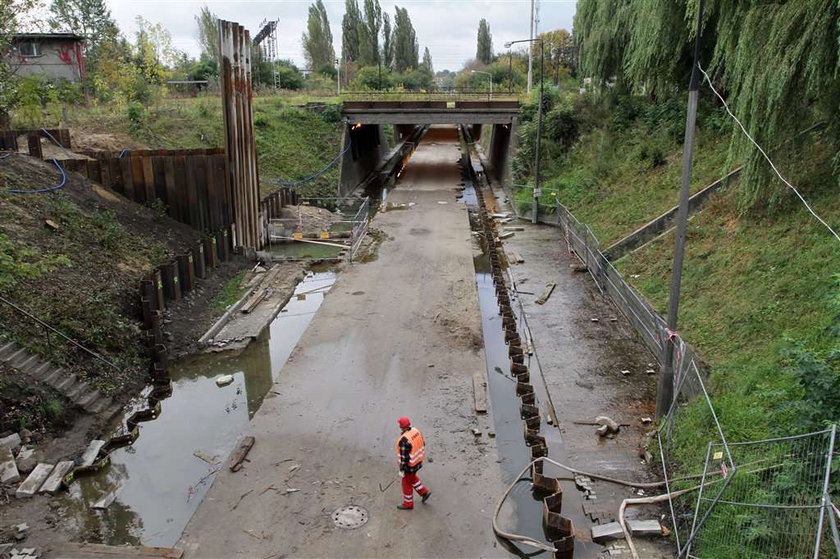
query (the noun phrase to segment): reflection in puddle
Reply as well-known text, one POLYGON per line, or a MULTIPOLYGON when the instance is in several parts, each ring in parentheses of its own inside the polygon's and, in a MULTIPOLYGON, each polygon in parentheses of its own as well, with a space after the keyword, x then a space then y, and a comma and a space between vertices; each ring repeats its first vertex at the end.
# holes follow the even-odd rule
POLYGON ((140 424, 141 435, 133 445, 112 452, 111 465, 96 475, 79 478, 63 501, 69 519, 75 518, 82 539, 115 545, 128 543, 152 546, 170 546, 175 543, 212 482, 215 472, 222 467, 241 434, 247 430, 249 423, 335 280, 334 272, 322 272, 308 275, 296 288, 295 294, 267 330, 266 334, 238 354, 209 354, 195 356, 174 364, 170 370, 173 389, 172 396, 163 401, 161 414, 156 420, 140 424), (116 501, 104 512, 89 512, 90 506, 113 491, 117 492, 116 501), (233 383, 221 387, 216 386, 215 379, 222 374, 233 375, 233 383))

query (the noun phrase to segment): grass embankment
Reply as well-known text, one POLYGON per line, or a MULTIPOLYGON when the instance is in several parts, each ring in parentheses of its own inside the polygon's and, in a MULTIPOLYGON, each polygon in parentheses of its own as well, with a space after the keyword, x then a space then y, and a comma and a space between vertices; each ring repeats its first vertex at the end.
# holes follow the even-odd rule
POLYGON ((147 364, 138 318, 138 289, 140 279, 154 268, 194 245, 200 237, 199 233, 160 214, 98 187, 80 176, 71 173, 63 190, 41 194, 17 194, 8 192, 8 188, 28 190, 58 183, 58 173, 50 163, 16 155, 0 160, 0 294, 116 365, 113 369, 52 335, 48 340, 41 327, 4 305, 0 305, 0 320, 3 337, 10 338, 88 381, 103 392, 115 393, 145 381, 147 364))
MULTIPOLYGON (((837 272, 840 262, 837 242, 789 192, 774 205, 745 209, 739 206, 740 181, 728 189, 714 197, 706 208, 690 220, 681 301, 679 330, 686 341, 696 347, 711 371, 710 388, 724 431, 732 442, 815 430, 840 416, 840 369, 838 365, 840 301, 837 272)), ((677 203, 682 148, 679 127, 685 111, 641 106, 639 100, 623 100, 606 111, 589 99, 578 98, 557 102, 558 110, 578 110, 574 127, 574 143, 564 150, 559 148, 564 136, 549 141, 543 200, 555 195, 594 231, 605 248, 677 203)), ((837 151, 831 139, 816 131, 801 145, 778 150, 773 157, 829 223, 840 224, 840 199, 836 194, 837 179, 832 174, 832 158, 837 151)), ((666 235, 617 262, 618 269, 664 314, 666 308, 673 252, 673 235, 666 235)), ((692 192, 717 179, 738 164, 727 161, 730 128, 717 109, 701 107, 698 140, 695 151, 692 192)), ((697 433, 683 451, 702 461, 708 438, 697 433)), ((518 161, 519 181, 526 182, 528 161, 518 161)), ((528 200, 529 190, 516 192, 516 199, 528 200)), ((520 156, 529 156, 527 138, 519 138, 525 147, 520 156)))
MULTIPOLYGON (((325 108, 304 108, 307 99, 300 97, 271 96, 254 98, 254 120, 259 169, 263 196, 275 189, 268 181, 295 182, 319 172, 340 152, 342 127, 339 121, 340 114, 337 104, 327 104, 325 108)), ((156 149, 204 148, 225 146, 221 101, 219 97, 208 96, 193 98, 174 98, 164 99, 150 107, 110 105, 72 108, 69 113, 69 124, 79 137, 78 143, 83 146, 87 137, 95 139, 98 134, 108 133, 132 147, 142 145, 156 149)), ((336 196, 340 167, 336 165, 319 178, 296 186, 296 190, 303 196, 336 196)), ((112 145, 110 149, 121 150, 125 145, 112 145)))

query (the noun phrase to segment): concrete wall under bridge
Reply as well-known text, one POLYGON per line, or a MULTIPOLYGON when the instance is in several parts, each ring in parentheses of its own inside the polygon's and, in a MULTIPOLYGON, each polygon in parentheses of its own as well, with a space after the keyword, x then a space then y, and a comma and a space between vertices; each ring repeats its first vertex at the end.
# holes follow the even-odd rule
POLYGON ((471 142, 480 140, 482 124, 492 125, 491 139, 482 143, 490 148, 487 153, 487 171, 499 182, 506 186, 512 184, 510 159, 515 148, 515 134, 519 119, 519 103, 515 101, 349 101, 344 103, 343 115, 347 124, 344 135, 344 148, 350 152, 343 158, 339 195, 346 196, 370 178, 371 174, 382 171, 394 157, 396 152, 387 153, 382 125, 391 124, 394 129, 395 151, 400 151, 399 144, 415 137, 419 127, 437 124, 452 124, 464 126, 471 136, 471 142))

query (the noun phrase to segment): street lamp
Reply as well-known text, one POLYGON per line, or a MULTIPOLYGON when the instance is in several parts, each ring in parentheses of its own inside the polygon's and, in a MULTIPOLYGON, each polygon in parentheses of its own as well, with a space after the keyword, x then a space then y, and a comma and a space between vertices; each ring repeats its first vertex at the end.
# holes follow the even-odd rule
POLYGON ((540 86, 538 106, 538 121, 536 135, 535 176, 535 186, 533 192, 533 210, 532 221, 535 225, 538 221, 538 201, 541 194, 540 170, 541 158, 541 138, 542 116, 544 85, 544 41, 540 38, 533 38, 535 39, 518 40, 505 43, 505 48, 510 48, 513 44, 520 43, 540 42, 540 86))
POLYGON ((476 70, 472 70, 471 73, 474 74, 478 73, 479 74, 484 74, 488 76, 489 76, 490 92, 490 100, 492 100, 493 90, 493 77, 491 73, 489 72, 482 71, 476 70))
POLYGON ((340 98, 341 93, 340 72, 340 60, 336 57, 335 62, 337 70, 337 94, 340 98))

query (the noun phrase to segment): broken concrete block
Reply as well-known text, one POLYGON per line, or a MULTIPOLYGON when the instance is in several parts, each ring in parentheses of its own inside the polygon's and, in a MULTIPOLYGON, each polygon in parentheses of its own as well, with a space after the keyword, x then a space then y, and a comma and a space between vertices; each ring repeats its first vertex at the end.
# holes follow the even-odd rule
POLYGON ((80 467, 89 467, 94 463, 101 449, 105 444, 105 441, 101 440, 92 440, 82 456, 80 463, 80 467))
POLYGON ((35 468, 18 488, 15 495, 19 498, 31 497, 36 494, 50 474, 54 467, 52 464, 44 463, 40 463, 35 468))
POLYGON ((215 383, 216 381, 217 386, 221 387, 226 386, 232 383, 234 379, 233 375, 222 375, 217 377, 215 383))
POLYGON ((499 239, 506 239, 514 236, 515 233, 510 231, 505 232, 498 235, 499 239))
POLYGON ((16 457, 16 461, 18 470, 21 474, 29 474, 37 464, 37 459, 34 449, 23 447, 16 457))
POLYGON ((14 451, 21 445, 21 438, 19 434, 13 432, 13 434, 1 439, 0 440, 0 448, 7 448, 14 451))
POLYGON ((10 449, 4 447, 0 447, 0 484, 10 484, 18 482, 20 479, 20 474, 15 460, 10 449))
POLYGON ((66 475, 74 469, 75 465, 74 461, 60 461, 55 467, 40 489, 38 493, 46 493, 53 495, 61 488, 64 476, 66 475))
POLYGON ((633 536, 662 536, 662 528, 658 520, 627 519, 626 523, 628 528, 633 536))
POLYGON ((618 522, 612 522, 607 524, 592 526, 591 532, 592 534, 592 540, 596 543, 601 543, 617 539, 623 539, 624 535, 621 527, 618 522))

